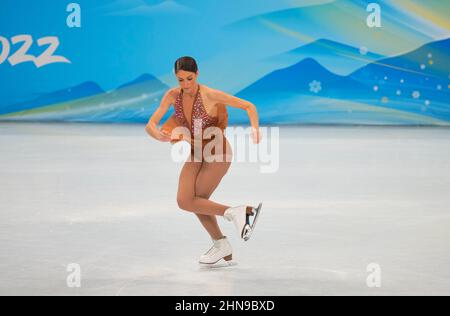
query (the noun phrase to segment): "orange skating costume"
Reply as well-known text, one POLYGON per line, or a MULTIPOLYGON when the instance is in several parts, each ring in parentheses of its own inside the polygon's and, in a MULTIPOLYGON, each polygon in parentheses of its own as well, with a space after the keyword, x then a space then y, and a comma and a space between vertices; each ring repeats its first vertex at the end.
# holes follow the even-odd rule
MULTIPOLYGON (((228 124, 228 115, 225 103, 218 105, 218 115, 214 117, 211 116, 207 113, 203 103, 200 91, 201 86, 199 85, 193 104, 191 117, 190 121, 185 115, 182 98, 183 94, 183 88, 176 98, 174 105, 175 112, 162 126, 162 130, 170 134, 172 133, 173 129, 180 126, 185 127, 190 131, 190 138, 186 137, 189 135, 172 135, 171 144, 184 140, 187 141, 191 144, 191 153, 194 154, 194 137, 200 133, 202 141, 202 146, 200 151, 203 152, 204 146, 213 139, 214 139, 215 135, 208 136, 207 139, 203 136, 205 131, 208 127, 216 127, 220 128, 223 145, 223 153, 226 154, 226 140, 224 135, 224 131, 228 124)), ((212 149, 212 154, 214 154, 216 150, 212 149)))

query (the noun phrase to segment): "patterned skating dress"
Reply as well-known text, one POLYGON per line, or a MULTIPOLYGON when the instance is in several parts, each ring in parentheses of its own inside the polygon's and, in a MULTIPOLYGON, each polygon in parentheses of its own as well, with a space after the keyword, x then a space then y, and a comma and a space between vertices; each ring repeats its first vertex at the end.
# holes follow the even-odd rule
MULTIPOLYGON (((162 130, 171 133, 174 128, 180 126, 186 127, 190 132, 191 139, 182 138, 178 139, 174 139, 170 142, 173 144, 179 141, 184 140, 189 142, 191 146, 191 154, 194 154, 194 139, 195 135, 202 135, 208 127, 217 127, 220 129, 223 145, 223 153, 230 153, 227 149, 226 143, 227 143, 226 139, 224 135, 224 131, 228 124, 228 115, 225 104, 218 105, 218 116, 213 117, 208 114, 204 106, 200 91, 201 85, 199 84, 196 95, 195 95, 193 104, 191 118, 190 120, 186 117, 183 104, 183 90, 182 88, 175 101, 174 106, 175 113, 166 121, 162 127, 162 130)), ((202 147, 195 153, 203 152, 204 147, 215 135, 210 138, 202 140, 202 147)), ((212 154, 216 153, 213 149, 212 154)))

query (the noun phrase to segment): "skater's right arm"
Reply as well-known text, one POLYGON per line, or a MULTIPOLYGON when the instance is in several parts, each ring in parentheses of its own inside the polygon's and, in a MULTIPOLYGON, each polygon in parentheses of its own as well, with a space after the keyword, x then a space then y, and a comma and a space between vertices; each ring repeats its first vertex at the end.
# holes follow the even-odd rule
POLYGON ((171 140, 171 136, 165 132, 158 129, 157 126, 162 118, 166 113, 169 109, 171 104, 173 104, 175 100, 173 91, 173 87, 172 89, 168 90, 163 97, 159 107, 153 114, 149 120, 145 128, 146 132, 151 136, 159 141, 168 142, 171 140))

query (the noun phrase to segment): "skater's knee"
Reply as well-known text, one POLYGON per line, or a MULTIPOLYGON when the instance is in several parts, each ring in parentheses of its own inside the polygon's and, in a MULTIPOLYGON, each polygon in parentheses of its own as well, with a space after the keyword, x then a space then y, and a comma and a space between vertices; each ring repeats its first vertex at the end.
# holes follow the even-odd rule
POLYGON ((211 194, 210 190, 206 190, 198 189, 200 190, 196 191, 196 197, 207 199, 209 199, 211 195, 211 194))
POLYGON ((180 209, 188 211, 192 208, 192 203, 193 199, 191 197, 179 196, 177 198, 177 203, 180 209))

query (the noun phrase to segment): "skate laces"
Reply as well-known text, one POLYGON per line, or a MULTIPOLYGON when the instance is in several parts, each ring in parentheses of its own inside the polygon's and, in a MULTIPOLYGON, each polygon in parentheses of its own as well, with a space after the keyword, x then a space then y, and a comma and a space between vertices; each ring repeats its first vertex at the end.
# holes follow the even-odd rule
POLYGON ((212 247, 204 254, 207 255, 220 251, 220 243, 222 240, 226 240, 226 237, 214 241, 212 247))
POLYGON ((213 245, 205 254, 206 255, 208 255, 214 252, 215 249, 219 250, 218 249, 216 246, 217 245, 213 245))

